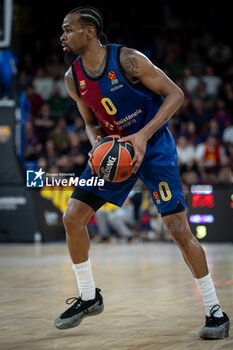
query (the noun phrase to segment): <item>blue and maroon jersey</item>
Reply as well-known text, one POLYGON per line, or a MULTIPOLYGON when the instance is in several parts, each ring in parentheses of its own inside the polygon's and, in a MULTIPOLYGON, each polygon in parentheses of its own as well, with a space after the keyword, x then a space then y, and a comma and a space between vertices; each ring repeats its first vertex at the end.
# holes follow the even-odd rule
MULTIPOLYGON (((94 113, 99 123, 106 132, 108 134, 129 135, 137 132, 143 128, 156 114, 163 101, 163 97, 153 92, 140 83, 134 83, 127 78, 124 72, 119 59, 122 46, 118 45, 107 45, 107 59, 105 68, 102 74, 97 78, 93 78, 88 75, 84 68, 82 59, 79 55, 72 66, 72 70, 78 95, 91 109, 94 113)), ((165 123, 158 131, 166 127, 169 123, 165 123)))

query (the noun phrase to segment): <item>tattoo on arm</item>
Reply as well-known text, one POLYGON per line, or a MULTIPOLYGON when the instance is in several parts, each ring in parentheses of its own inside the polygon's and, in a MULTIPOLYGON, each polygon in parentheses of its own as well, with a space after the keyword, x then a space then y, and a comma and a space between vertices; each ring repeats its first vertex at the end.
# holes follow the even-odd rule
POLYGON ((66 72, 65 77, 66 84, 69 90, 69 93, 76 94, 77 94, 76 86, 74 80, 72 72, 72 70, 70 67, 69 70, 66 72))
POLYGON ((135 77, 135 76, 139 71, 138 66, 138 62, 133 50, 131 49, 126 48, 122 48, 120 54, 120 62, 127 76, 131 79, 135 77))

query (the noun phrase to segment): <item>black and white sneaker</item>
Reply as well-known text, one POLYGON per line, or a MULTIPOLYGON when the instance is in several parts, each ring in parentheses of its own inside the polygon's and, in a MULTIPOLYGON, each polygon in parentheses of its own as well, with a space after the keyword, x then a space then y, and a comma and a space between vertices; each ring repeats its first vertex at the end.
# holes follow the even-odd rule
POLYGON ((228 317, 223 311, 223 316, 221 317, 215 317, 214 314, 219 310, 220 306, 218 304, 214 306, 213 306, 210 311, 210 316, 206 316, 206 323, 204 327, 199 331, 199 336, 204 339, 221 339, 225 338, 229 336, 230 322, 228 317))
POLYGON ((96 295, 95 299, 85 301, 80 298, 82 297, 76 298, 78 297, 72 297, 66 300, 67 305, 74 303, 74 304, 54 320, 54 326, 60 329, 65 329, 72 328, 78 326, 85 317, 97 315, 104 311, 103 297, 100 293, 100 289, 96 288, 96 295))

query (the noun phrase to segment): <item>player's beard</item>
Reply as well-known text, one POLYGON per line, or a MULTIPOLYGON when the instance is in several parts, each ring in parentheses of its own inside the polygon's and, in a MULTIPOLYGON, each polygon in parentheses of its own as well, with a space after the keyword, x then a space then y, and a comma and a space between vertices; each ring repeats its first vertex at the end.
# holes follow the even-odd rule
POLYGON ((66 66, 69 67, 71 66, 74 61, 77 57, 77 55, 76 55, 71 51, 67 52, 64 52, 64 61, 66 66))

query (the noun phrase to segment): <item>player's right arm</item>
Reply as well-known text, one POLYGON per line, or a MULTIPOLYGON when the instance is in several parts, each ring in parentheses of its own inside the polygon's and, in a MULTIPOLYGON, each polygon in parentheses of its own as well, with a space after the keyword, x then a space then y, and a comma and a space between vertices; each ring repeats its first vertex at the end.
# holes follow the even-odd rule
POLYGON ((99 140, 106 135, 104 131, 99 124, 94 114, 90 108, 80 99, 77 93, 75 84, 71 68, 69 68, 65 75, 65 83, 67 90, 69 94, 76 102, 80 113, 85 123, 85 129, 90 142, 92 146, 93 148, 99 140))

